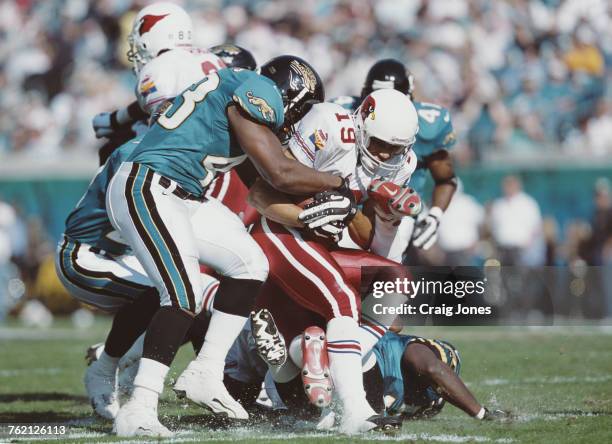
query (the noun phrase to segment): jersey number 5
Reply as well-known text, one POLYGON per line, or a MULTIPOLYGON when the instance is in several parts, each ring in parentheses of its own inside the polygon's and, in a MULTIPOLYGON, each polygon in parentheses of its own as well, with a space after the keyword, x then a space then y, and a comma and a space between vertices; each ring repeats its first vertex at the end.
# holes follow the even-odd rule
POLYGON ((204 100, 208 94, 216 89, 219 85, 220 81, 219 77, 216 73, 212 73, 207 77, 196 83, 177 97, 176 101, 160 116, 157 122, 164 128, 168 130, 174 130, 179 126, 191 115, 195 108, 196 104, 204 100))

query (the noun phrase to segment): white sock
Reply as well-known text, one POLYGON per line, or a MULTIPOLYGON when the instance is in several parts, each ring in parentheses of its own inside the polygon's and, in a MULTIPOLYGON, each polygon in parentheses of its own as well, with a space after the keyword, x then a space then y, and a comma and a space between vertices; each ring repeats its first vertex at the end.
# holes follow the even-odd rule
POLYGON ((298 335, 293 339, 289 345, 288 349, 288 353, 290 358, 297 367, 302 368, 303 366, 303 357, 301 344, 302 340, 302 335, 298 335))
POLYGON ((481 407, 480 411, 476 414, 475 418, 481 420, 483 419, 486 413, 486 411, 484 407, 481 407))
POLYGON ((120 358, 116 358, 109 356, 104 350, 102 352, 97 360, 97 366, 100 372, 110 376, 114 375, 117 369, 120 358))
POLYGON ((134 343, 130 348, 121 358, 118 365, 120 369, 124 369, 142 357, 143 351, 144 338, 145 334, 143 333, 134 343))
POLYGON ((302 352, 301 347, 301 340, 302 336, 298 334, 291 342, 288 347, 288 357, 285 363, 278 366, 268 365, 269 373, 271 374, 274 381, 280 383, 285 383, 290 381, 299 375, 301 367, 303 366, 302 352))
POLYGON ((376 344, 388 330, 388 327, 371 322, 364 317, 359 327, 356 338, 360 341, 362 356, 364 357, 368 356, 370 352, 376 344))
POLYGON ((232 345, 242 330, 247 320, 245 317, 230 314, 215 310, 212 314, 208 330, 202 347, 197 357, 193 363, 200 366, 204 366, 209 369, 221 380, 223 379, 223 372, 226 357, 232 345))
POLYGON ((164 384, 164 381, 169 369, 169 367, 157 361, 146 358, 142 358, 139 365, 138 372, 134 380, 135 389, 131 398, 136 398, 137 394, 142 392, 141 390, 137 392, 136 388, 140 387, 156 393, 158 395, 162 393, 164 384))
POLYGON ((327 325, 327 345, 330 364, 330 370, 336 393, 343 405, 345 413, 354 412, 358 415, 367 417, 376 414, 367 401, 363 383, 361 346, 356 339, 359 327, 356 321, 350 317, 341 317, 330 320, 327 325))
POLYGON ((139 386, 135 386, 131 396, 131 400, 136 400, 139 402, 148 406, 153 406, 157 412, 157 407, 158 403, 159 393, 144 387, 139 386))

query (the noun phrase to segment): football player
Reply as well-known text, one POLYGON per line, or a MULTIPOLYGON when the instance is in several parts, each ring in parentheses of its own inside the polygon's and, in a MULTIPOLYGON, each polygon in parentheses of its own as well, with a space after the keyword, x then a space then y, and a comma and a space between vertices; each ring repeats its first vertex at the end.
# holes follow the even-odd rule
POLYGON ((128 37, 129 46, 128 58, 137 77, 137 81, 135 90, 137 99, 126 107, 110 112, 101 112, 93 118, 93 127, 97 138, 107 138, 108 142, 100 149, 100 164, 104 163, 109 154, 117 147, 138 134, 142 134, 147 128, 147 119, 165 101, 173 98, 190 84, 225 66, 221 59, 209 51, 192 46, 193 28, 191 18, 180 6, 167 2, 157 2, 143 8, 136 16, 131 33, 128 37))
POLYGON ((232 44, 222 44, 209 48, 209 51, 221 59, 227 67, 236 67, 251 70, 255 70, 257 66, 256 60, 255 59, 251 52, 240 46, 232 44))
POLYGON ((493 420, 506 418, 508 414, 499 410, 490 410, 481 405, 459 377, 461 359, 458 350, 452 345, 445 341, 389 332, 375 345, 373 351, 384 382, 384 400, 386 412, 391 415, 398 415, 404 418, 429 418, 438 414, 447 401, 459 408, 469 415, 477 419, 493 420))
POLYGON ((246 70, 227 69, 211 74, 186 90, 166 109, 111 180, 107 191, 106 208, 112 224, 132 248, 160 295, 160 307, 148 326, 143 351, 130 400, 121 407, 115 419, 115 431, 122 436, 149 434, 166 436, 172 434, 157 419, 157 404, 168 369, 200 305, 203 291, 198 259, 214 263, 236 255, 248 266, 226 273, 217 290, 214 309, 203 345, 197 357, 176 381, 175 390, 197 403, 231 418, 246 419, 249 415, 229 394, 223 384, 223 367, 228 350, 242 329, 258 293, 268 274, 267 261, 260 248, 245 231, 228 230, 230 219, 227 213, 201 205, 205 191, 218 172, 227 172, 249 158, 262 178, 274 188, 292 194, 312 194, 325 191, 336 201, 336 211, 347 217, 355 211, 354 199, 342 177, 316 171, 284 156, 278 137, 290 133, 294 123, 302 117, 313 103, 323 100, 323 89, 318 75, 306 62, 296 57, 284 56, 272 60, 262 67, 262 75, 246 70), (191 224, 190 217, 197 210, 204 211, 211 223, 204 229, 191 224), (198 251, 196 240, 203 236, 216 247, 198 251))
MULTIPOLYGON (((377 411, 385 410, 388 420, 379 422, 380 426, 390 428, 401 424, 396 420, 433 418, 449 402, 475 419, 502 420, 509 416, 501 410, 490 410, 479 403, 460 378, 461 358, 457 349, 446 341, 396 333, 389 331, 374 345, 373 352, 363 362, 362 368, 366 395, 369 402, 377 411)), ((267 282, 266 292, 262 293, 256 302, 258 309, 267 310, 270 315, 278 320, 279 331, 287 338, 293 337, 288 348, 289 353, 287 358, 295 368, 303 368, 310 352, 308 343, 320 335, 324 336, 325 320, 315 313, 298 306, 277 287, 267 282)), ((267 369, 249 330, 245 329, 233 345, 226 361, 225 372, 225 382, 233 396, 238 399, 248 408, 256 407, 256 399, 267 369)), ((312 409, 312 398, 304 396, 300 382, 300 376, 294 373, 293 377, 287 376, 284 380, 272 382, 273 388, 282 402, 280 406, 288 408, 289 414, 304 414, 315 419, 320 412, 317 429, 329 429, 335 424, 335 414, 330 409, 312 409)), ((326 391, 329 387, 312 377, 310 381, 314 390, 326 391)), ((322 348, 315 352, 324 356, 322 348)), ((325 362, 326 358, 318 358, 320 362, 325 362)))
MULTIPOLYGON (((413 101, 419 120, 419 131, 413 150, 417 157, 417 168, 410 185, 422 196, 427 170, 435 182, 429 211, 423 211, 416 222, 408 218, 403 221, 399 232, 411 240, 413 246, 427 250, 436 242, 440 219, 448 206, 456 188, 456 179, 449 151, 455 143, 455 136, 448 109, 435 104, 413 101)), ((374 64, 368 72, 360 97, 352 96, 343 96, 331 101, 353 111, 369 93, 381 89, 397 89, 412 99, 414 95, 414 77, 401 62, 394 59, 384 59, 374 64)))
MULTIPOLYGON (((262 248, 270 264, 269 280, 300 305, 322 316, 326 320, 327 348, 332 379, 344 409, 340 430, 345 433, 357 433, 378 427, 379 418, 366 400, 361 372, 362 355, 369 351, 378 338, 360 336, 360 296, 329 249, 334 248, 344 230, 343 204, 334 197, 320 192, 304 210, 285 195, 259 181, 250 191, 250 202, 264 215, 250 233, 262 248), (334 214, 338 207, 341 222, 334 214)), ((406 184, 416 166, 416 159, 411 150, 418 128, 417 115, 409 97, 391 89, 374 92, 366 97, 357 112, 353 116, 337 104, 319 103, 300 122, 288 145, 287 155, 315 169, 351 177, 350 187, 359 202, 366 201, 364 213, 356 213, 349 230, 362 246, 381 256, 378 265, 398 264, 405 246, 395 243, 398 223, 406 216, 415 215, 418 198, 406 184), (394 262, 382 258, 394 258, 394 262)), ((282 343, 276 335, 263 334, 275 328, 267 316, 256 313, 252 320, 252 330, 261 352, 272 367, 283 367, 282 343)), ((362 251, 354 251, 359 259, 352 264, 358 267, 365 265, 362 251)))

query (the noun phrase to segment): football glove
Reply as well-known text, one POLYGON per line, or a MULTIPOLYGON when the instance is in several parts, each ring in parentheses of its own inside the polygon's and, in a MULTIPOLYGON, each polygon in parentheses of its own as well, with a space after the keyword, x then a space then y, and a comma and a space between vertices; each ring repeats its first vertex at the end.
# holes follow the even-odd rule
POLYGON ((413 188, 403 187, 392 182, 386 182, 378 179, 372 181, 368 190, 368 197, 374 200, 375 204, 374 209, 378 216, 385 221, 397 221, 404 217, 415 217, 420 213, 422 206, 420 198, 413 188))
POLYGON ((98 114, 93 118, 92 123, 95 133, 96 138, 110 137, 120 128, 120 124, 117 120, 117 110, 112 112, 103 112, 98 114))
POLYGON ((337 189, 320 192, 315 195, 312 202, 305 206, 304 210, 299 214, 298 218, 310 230, 335 222, 341 222, 346 225, 350 222, 357 212, 357 208, 354 195, 349 188, 347 179, 345 178, 342 185, 337 189))
POLYGON ((432 207, 427 214, 424 214, 422 218, 418 218, 415 227, 412 238, 413 242, 412 242, 415 247, 427 250, 436 242, 438 235, 438 229, 443 212, 441 208, 437 207, 432 207))
POLYGON ((342 235, 343 231, 346 226, 343 222, 339 221, 334 221, 327 224, 310 229, 308 225, 306 226, 306 230, 313 235, 317 237, 326 239, 331 241, 337 243, 342 239, 342 235))

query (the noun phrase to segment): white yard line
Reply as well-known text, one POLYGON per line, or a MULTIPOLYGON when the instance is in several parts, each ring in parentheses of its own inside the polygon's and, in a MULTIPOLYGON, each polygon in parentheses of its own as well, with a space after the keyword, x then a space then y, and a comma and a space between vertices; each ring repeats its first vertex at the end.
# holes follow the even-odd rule
POLYGON ((499 378, 487 379, 476 382, 470 382, 469 386, 476 386, 480 385, 489 386, 512 385, 535 384, 549 384, 572 383, 597 383, 606 382, 612 380, 612 375, 595 375, 593 376, 584 376, 580 377, 572 376, 533 377, 510 380, 510 379, 499 378))
POLYGON ((96 331, 84 330, 80 330, 69 328, 57 328, 41 329, 17 327, 0 327, 0 340, 27 340, 36 341, 59 340, 67 340, 74 339, 76 334, 78 334, 78 339, 97 338, 101 335, 96 331))
POLYGON ((4 378, 19 377, 29 375, 55 375, 60 373, 65 370, 61 368, 23 368, 21 369, 0 369, 0 378, 4 378))

